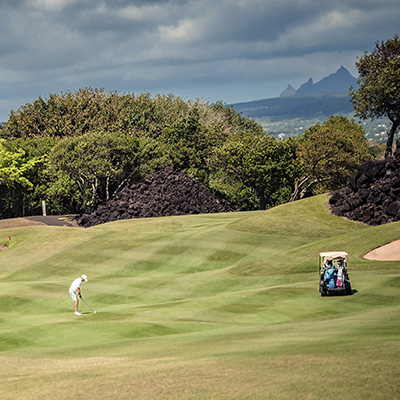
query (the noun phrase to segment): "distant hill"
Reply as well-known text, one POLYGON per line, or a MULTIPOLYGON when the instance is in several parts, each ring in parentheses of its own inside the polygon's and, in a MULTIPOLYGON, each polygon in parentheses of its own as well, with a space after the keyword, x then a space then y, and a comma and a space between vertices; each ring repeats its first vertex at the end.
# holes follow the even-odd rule
POLYGON ((328 118, 332 115, 340 113, 348 113, 352 111, 352 106, 348 93, 351 86, 356 86, 356 80, 345 67, 341 66, 335 73, 328 76, 316 83, 311 78, 296 90, 289 84, 287 88, 282 92, 279 98, 272 98, 232 104, 232 107, 246 116, 251 118, 270 117, 283 119, 287 118, 291 119, 296 118, 313 118, 319 116, 327 116, 328 118))
POLYGON ((314 84, 312 77, 298 89, 295 94, 296 96, 309 95, 332 94, 341 94, 347 96, 351 86, 355 87, 357 84, 356 78, 352 76, 348 70, 342 65, 336 72, 324 78, 318 82, 314 84))
MULTIPOLYGON (((322 123, 333 115, 343 115, 352 119, 357 119, 354 114, 353 106, 350 100, 349 92, 350 86, 357 87, 357 81, 343 65, 336 72, 314 83, 312 77, 296 90, 290 83, 278 98, 268 98, 264 99, 232 104, 233 109, 240 112, 244 115, 255 120, 261 124, 267 133, 281 137, 299 136, 309 127, 317 123, 322 123)), ((378 142, 385 140, 388 123, 387 119, 369 121, 363 121, 363 126, 367 133, 367 137, 373 141, 378 142)))
POLYGON ((234 110, 239 111, 245 116, 256 119, 264 117, 271 117, 275 120, 299 118, 312 118, 324 116, 330 117, 332 115, 340 113, 346 114, 352 111, 352 105, 348 96, 318 95, 312 96, 295 96, 275 98, 232 104, 234 110))

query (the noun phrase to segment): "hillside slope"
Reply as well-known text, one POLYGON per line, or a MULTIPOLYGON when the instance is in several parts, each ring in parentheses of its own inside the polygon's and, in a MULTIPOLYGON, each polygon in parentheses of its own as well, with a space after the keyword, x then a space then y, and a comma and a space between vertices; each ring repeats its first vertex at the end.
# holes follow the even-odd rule
MULTIPOLYGON (((374 227, 348 221, 330 214, 326 206, 328 196, 319 196, 260 212, 239 212, 125 220, 87 228, 34 226, 0 230, 0 243, 8 243, 8 249, 0 253, 0 335, 2 399, 50 398, 67 399, 83 395, 89 399, 196 399, 200 398, 215 399, 394 399, 400 394, 397 382, 400 366, 394 354, 399 351, 400 261, 378 262, 362 258, 367 251, 398 238, 400 234, 400 222, 374 227), (349 252, 349 273, 356 293, 352 296, 321 298, 318 292, 317 264, 319 251, 342 250, 349 252), (72 280, 84 272, 90 279, 81 286, 84 298, 98 313, 75 317, 68 289, 72 280), (330 381, 334 392, 320 384, 321 371, 329 371, 339 358, 346 361, 345 376, 350 385, 343 384, 343 374, 332 374, 330 381)), ((91 311, 82 303, 79 308, 85 313, 91 311)))
POLYGON ((317 117, 321 117, 328 118, 332 115, 341 114, 346 114, 352 112, 352 105, 348 96, 315 95, 308 96, 273 98, 233 104, 234 110, 241 112, 243 115, 257 120, 258 119, 267 117, 271 118, 275 121, 279 120, 296 118, 309 119, 317 117))

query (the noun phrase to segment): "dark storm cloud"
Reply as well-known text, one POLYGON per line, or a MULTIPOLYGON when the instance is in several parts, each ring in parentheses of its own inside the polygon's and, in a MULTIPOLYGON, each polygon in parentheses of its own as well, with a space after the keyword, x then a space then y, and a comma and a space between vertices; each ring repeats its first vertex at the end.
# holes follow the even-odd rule
POLYGON ((392 37, 396 32, 400 15, 398 0, 383 0, 379 2, 367 0, 174 0, 166 1, 88 0, 0 0, 0 120, 5 120, 10 109, 17 109, 22 103, 48 94, 87 86, 104 87, 108 90, 131 91, 173 92, 189 97, 205 97, 211 100, 220 99, 229 102, 276 96, 290 83, 299 85, 311 76, 317 80, 335 71, 342 63, 355 75, 355 58, 374 48, 375 42, 392 37))

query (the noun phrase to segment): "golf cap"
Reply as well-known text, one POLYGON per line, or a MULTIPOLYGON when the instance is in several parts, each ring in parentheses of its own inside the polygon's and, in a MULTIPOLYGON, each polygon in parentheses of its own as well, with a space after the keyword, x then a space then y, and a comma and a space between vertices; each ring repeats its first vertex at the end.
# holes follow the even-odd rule
POLYGON ((85 280, 83 281, 88 281, 88 279, 86 275, 82 275, 81 278, 85 280))

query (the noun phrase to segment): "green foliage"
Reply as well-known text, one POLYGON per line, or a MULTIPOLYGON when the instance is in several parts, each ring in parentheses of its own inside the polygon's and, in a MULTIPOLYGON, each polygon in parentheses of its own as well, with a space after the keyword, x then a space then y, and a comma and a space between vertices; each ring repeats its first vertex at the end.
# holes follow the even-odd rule
MULTIPOLYGON (((356 150, 346 147, 346 140, 352 143, 352 132, 344 142, 336 132, 355 129, 342 121, 340 129, 339 118, 314 129, 313 135, 330 135, 335 146, 340 142, 346 156, 352 154, 351 163, 347 157, 344 166, 340 152, 327 149, 329 141, 310 139, 311 131, 304 137, 302 152, 297 152, 298 141, 294 139, 278 140, 266 134, 260 125, 219 102, 213 105, 199 101, 186 101, 173 95, 128 94, 85 88, 73 93, 50 94, 47 98, 41 98, 12 112, 8 121, 1 129, 0 135, 27 152, 26 167, 35 162, 35 167, 24 172, 21 164, 18 168, 22 180, 26 178, 30 185, 14 187, 14 194, 9 187, 6 197, 13 198, 14 207, 20 203, 18 214, 24 214, 25 209, 32 213, 38 212, 42 200, 46 200, 49 212, 77 213, 108 199, 125 185, 138 181, 158 169, 170 166, 200 181, 235 205, 244 210, 269 208, 287 201, 300 193, 300 197, 330 189, 343 183, 349 171, 365 158, 355 156, 356 150), (320 145, 328 158, 316 164, 318 168, 313 172, 312 154, 316 154, 320 145), (312 190, 304 187, 301 174, 312 181, 312 190), (342 168, 326 174, 327 165, 332 169, 336 161, 342 168)), ((10 215, 6 210, 10 208, 8 203, 0 216, 10 215)), ((365 151, 365 143, 359 144, 361 154, 365 151)))
POLYGON ((296 183, 295 189, 292 195, 292 200, 306 196, 308 194, 317 194, 332 190, 338 189, 346 185, 348 179, 352 172, 357 169, 362 162, 373 159, 373 156, 369 150, 368 144, 365 138, 365 133, 361 126, 354 122, 342 116, 332 117, 322 125, 317 124, 309 128, 299 140, 299 154, 302 164, 302 174, 296 183))
POLYGON ((48 179, 47 184, 43 184, 41 187, 44 193, 42 197, 46 200, 46 209, 49 214, 59 215, 66 214, 76 214, 80 212, 82 205, 82 201, 77 183, 73 181, 69 175, 60 173, 55 173, 52 167, 48 165, 45 172, 49 179, 48 179))
MULTIPOLYGON (((36 170, 36 183, 28 201, 37 208, 41 199, 46 199, 50 210, 61 210, 80 211, 107 199, 124 185, 142 178, 157 169, 171 166, 208 185, 211 170, 208 161, 213 151, 231 137, 251 132, 264 135, 261 126, 220 103, 212 105, 198 101, 187 101, 172 95, 159 95, 152 98, 149 93, 133 94, 120 94, 97 89, 85 88, 73 93, 50 94, 47 98, 41 98, 12 112, 9 119, 2 128, 0 134, 10 140, 24 142, 29 147, 27 140, 47 141, 52 144, 42 154, 51 158, 44 157, 41 170, 36 170)), ((241 187, 233 190, 248 193, 253 190, 236 181, 241 187)))
POLYGON ((366 51, 364 56, 357 60, 356 65, 359 73, 358 84, 361 86, 356 90, 351 89, 352 102, 356 115, 363 119, 372 119, 384 116, 388 117, 392 124, 391 130, 388 135, 386 155, 390 155, 392 152, 393 138, 400 124, 400 100, 399 96, 400 88, 400 39, 396 33, 393 38, 381 43, 377 42, 374 50, 368 55, 366 51))
POLYGON ((0 192, 1 200, 0 215, 11 217, 12 216, 21 216, 37 208, 39 202, 34 206, 31 199, 35 198, 40 190, 40 183, 41 179, 38 176, 46 162, 46 145, 40 141, 34 143, 30 141, 21 140, 17 141, 6 141, 0 138, 0 192))
POLYGON ((5 128, 5 126, 1 121, 0 123, 0 139, 6 139, 7 137, 7 132, 5 128))
POLYGON ((168 144, 156 139, 145 137, 139 137, 138 140, 138 167, 139 175, 142 179, 147 175, 165 167, 173 167, 173 162, 169 145, 168 144))
POLYGON ((0 142, 0 185, 7 187, 12 187, 21 186, 27 188, 32 188, 33 185, 28 178, 29 173, 40 160, 36 159, 31 160, 27 158, 25 150, 20 147, 17 147, 9 149, 3 138, 0 142))
POLYGON ((216 149, 210 159, 210 165, 216 172, 211 174, 210 179, 214 187, 225 194, 228 199, 246 209, 250 206, 255 209, 255 200, 258 204, 257 208, 264 209, 279 204, 288 200, 297 170, 295 143, 292 139, 285 141, 278 141, 267 135, 249 133, 235 136, 216 149))
POLYGON ((40 97, 32 103, 28 103, 22 106, 16 111, 11 111, 9 119, 2 129, 1 134, 9 138, 28 137, 39 137, 46 136, 58 138, 76 136, 95 131, 119 131, 126 134, 156 138, 190 113, 192 109, 197 109, 198 118, 201 124, 208 127, 213 126, 219 126, 226 130, 232 131, 255 130, 262 131, 261 127, 256 123, 241 116, 232 109, 224 107, 221 103, 213 106, 206 103, 187 101, 173 95, 159 95, 152 98, 147 92, 136 95, 132 93, 122 94, 115 92, 106 92, 102 89, 85 88, 73 93, 50 94, 47 99, 40 97))
POLYGON ((247 117, 243 117, 241 113, 234 110, 232 106, 228 107, 221 102, 216 102, 210 109, 218 116, 218 120, 226 129, 227 127, 229 131, 233 131, 237 133, 242 132, 251 132, 261 134, 265 134, 265 133, 259 123, 247 117))
POLYGON ((186 115, 176 121, 170 126, 164 129, 163 133, 160 139, 168 145, 169 151, 174 169, 182 171, 197 180, 206 183, 210 172, 207 164, 207 160, 210 156, 213 150, 223 144, 227 137, 227 133, 215 126, 207 126, 201 123, 200 111, 197 107, 193 107, 186 115))
POLYGON ((102 182, 108 198, 110 186, 116 188, 122 181, 135 172, 138 143, 137 139, 115 132, 95 132, 72 138, 66 138, 58 142, 51 151, 50 158, 51 163, 57 171, 67 175, 79 186, 83 205, 85 209, 88 204, 88 193, 90 193, 90 204, 96 204, 98 190, 102 182))

